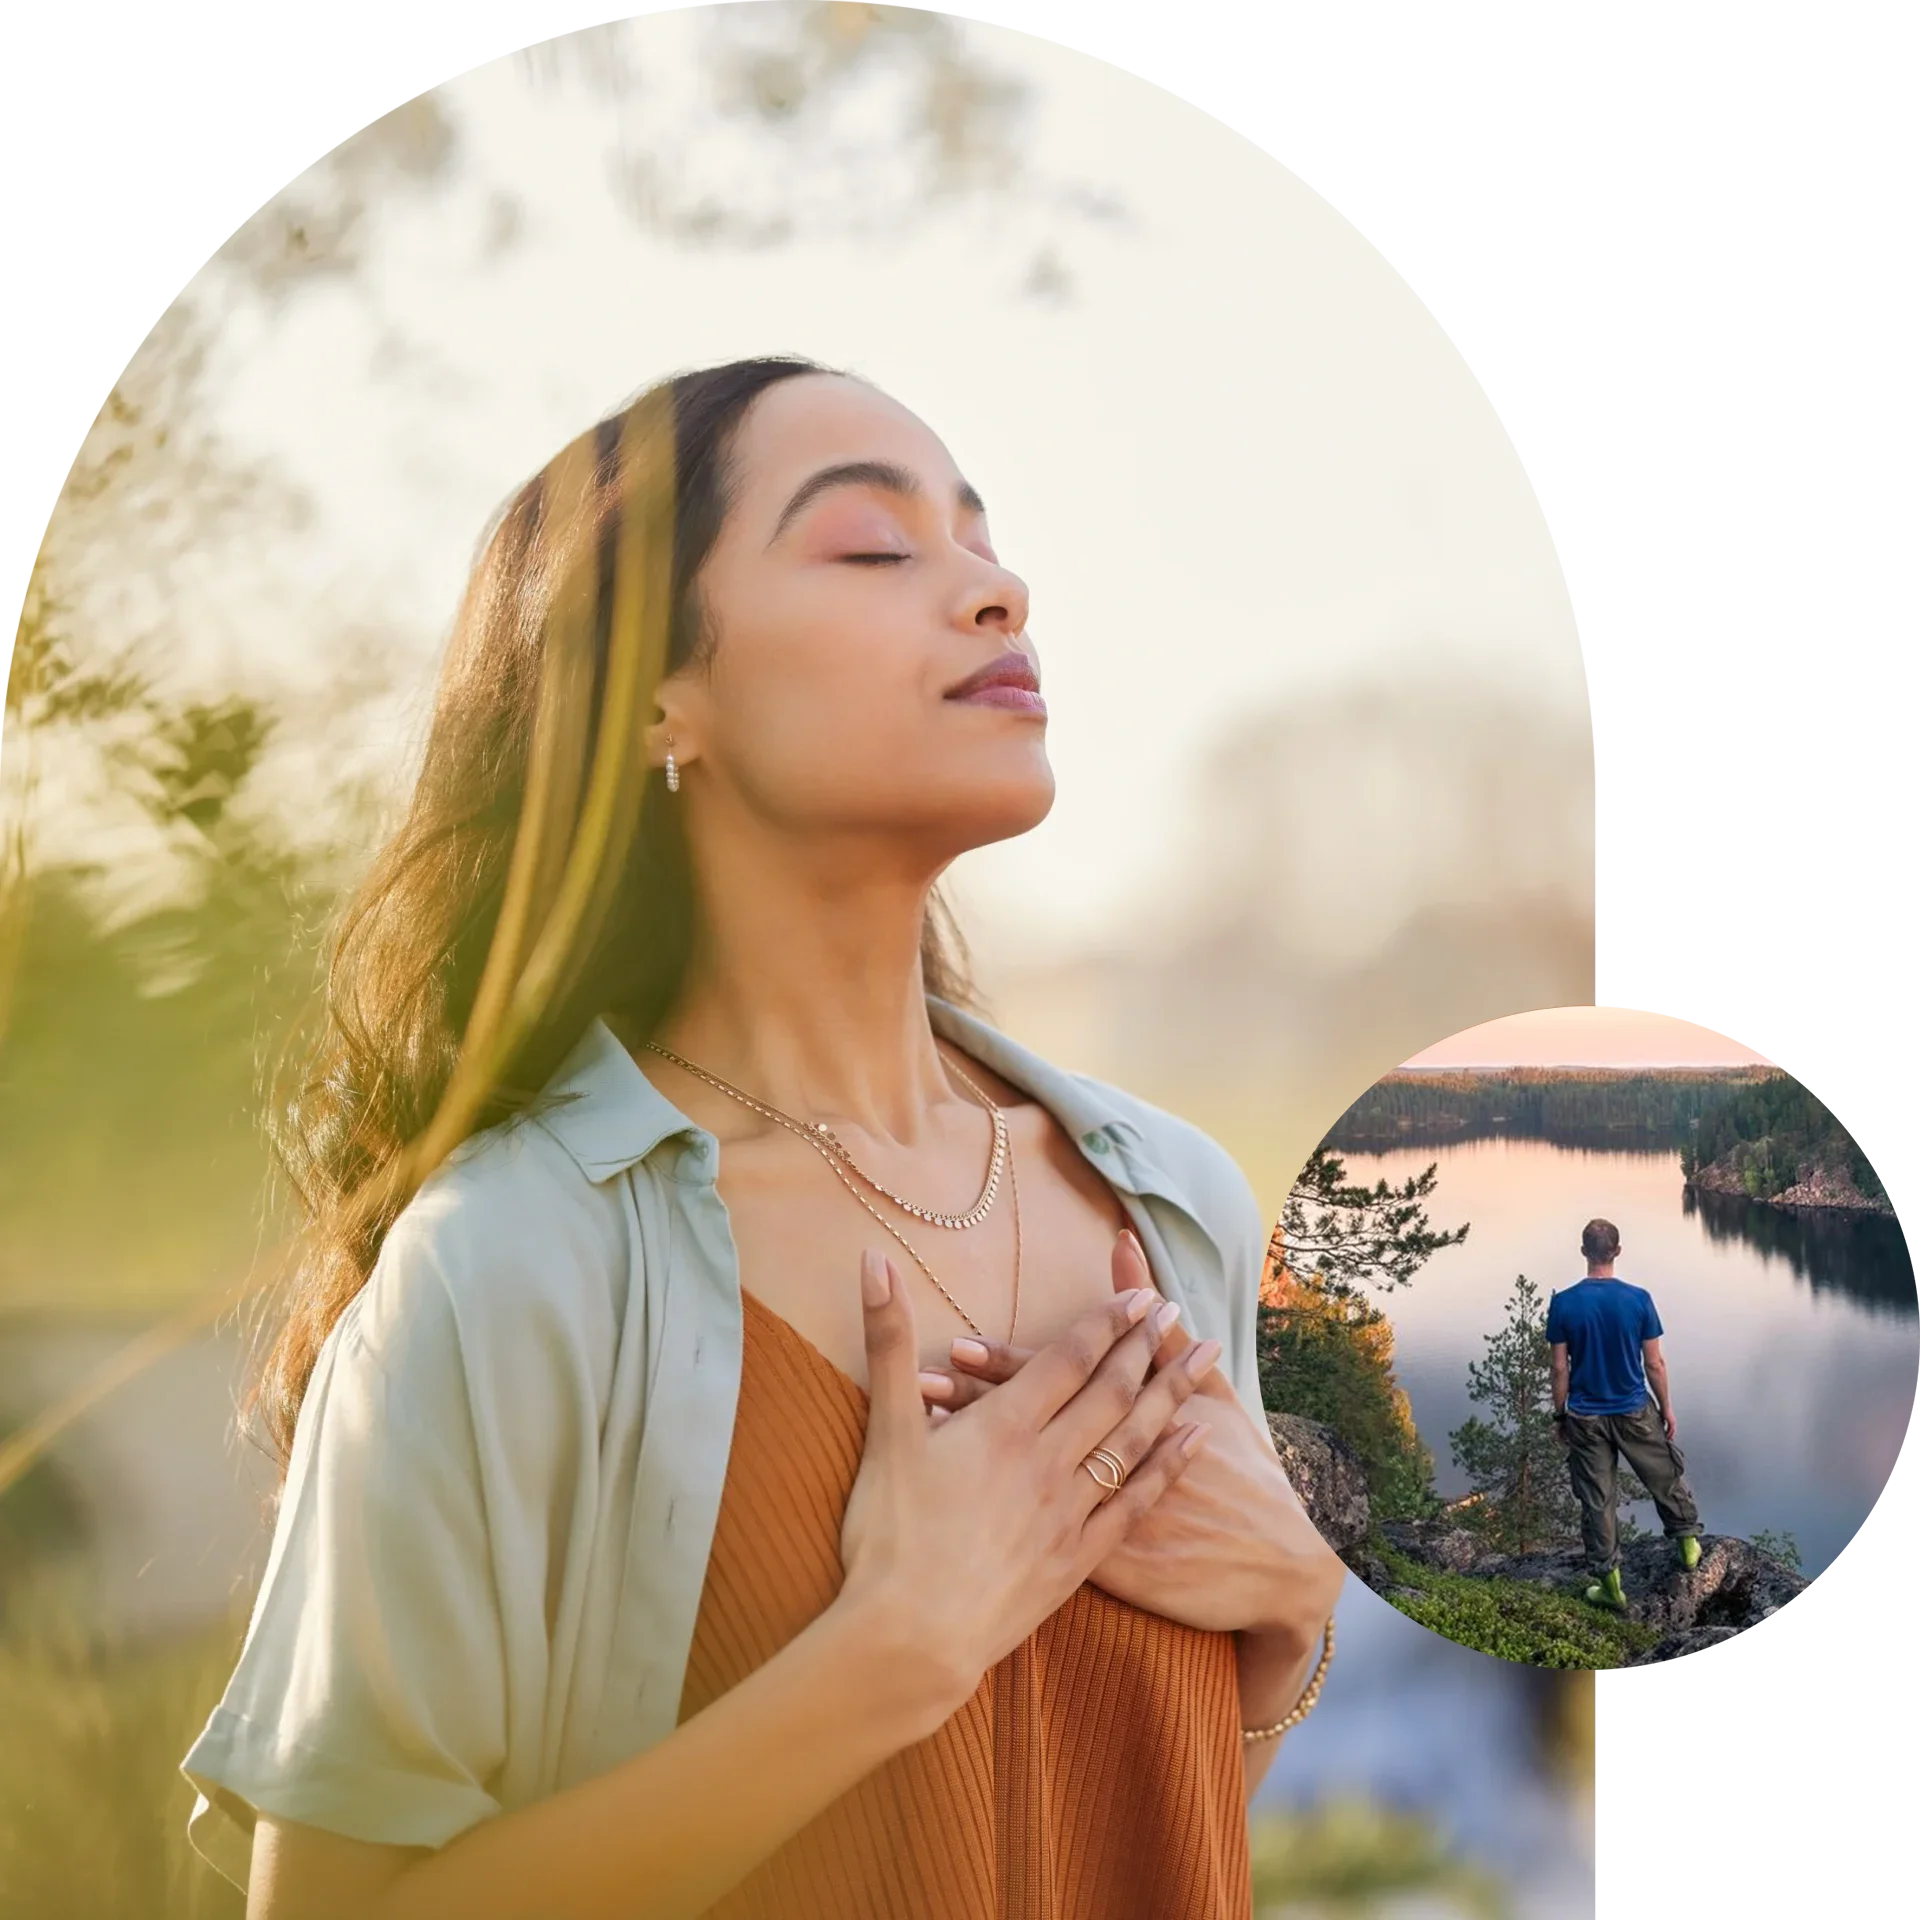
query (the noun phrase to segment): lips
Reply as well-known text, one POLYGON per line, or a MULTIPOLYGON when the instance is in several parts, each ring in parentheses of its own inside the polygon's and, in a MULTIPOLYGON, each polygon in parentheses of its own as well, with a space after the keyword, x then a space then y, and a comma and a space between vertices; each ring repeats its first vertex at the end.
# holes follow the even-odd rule
POLYGON ((1009 649, 949 690, 945 698, 972 704, 989 705, 1045 716, 1046 708, 1040 695, 1038 678, 1031 659, 1020 649, 1009 649))

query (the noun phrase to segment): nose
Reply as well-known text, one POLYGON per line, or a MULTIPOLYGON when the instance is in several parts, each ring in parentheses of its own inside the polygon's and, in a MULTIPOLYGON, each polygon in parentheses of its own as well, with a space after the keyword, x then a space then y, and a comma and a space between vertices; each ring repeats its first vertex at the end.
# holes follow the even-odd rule
POLYGON ((1000 633, 1010 642, 1024 630, 1029 616, 1029 591, 1024 581, 1009 569, 992 562, 983 562, 980 573, 970 584, 964 608, 964 622, 975 631, 1000 633))

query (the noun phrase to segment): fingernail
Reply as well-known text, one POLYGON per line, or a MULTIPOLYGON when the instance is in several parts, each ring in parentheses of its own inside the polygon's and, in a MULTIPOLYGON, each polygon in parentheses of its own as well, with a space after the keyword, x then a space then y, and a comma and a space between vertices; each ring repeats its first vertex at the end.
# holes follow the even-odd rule
POLYGON ((1151 1330, 1156 1339, 1162 1337, 1179 1319, 1180 1309, 1177 1303, 1165 1300, 1155 1312, 1151 1324, 1151 1330))
POLYGON ((918 1378, 923 1395, 929 1394, 941 1398, 949 1397, 953 1390, 953 1382, 947 1374, 933 1370, 920 1370, 918 1378))
POLYGON ((1126 1317, 1130 1324, 1139 1321, 1157 1295, 1152 1288, 1139 1288, 1134 1290, 1127 1296, 1126 1317))
POLYGON ((978 1340, 966 1337, 958 1337, 951 1342, 950 1353, 957 1360, 983 1365, 989 1359, 989 1351, 985 1344, 978 1340))
POLYGON ((930 1424, 937 1425, 951 1417, 951 1409, 936 1406, 927 1410, 930 1424))
POLYGON ((1190 1377, 1197 1379, 1212 1368, 1222 1351, 1221 1342, 1210 1338, 1193 1349, 1187 1357, 1186 1364, 1190 1377))
POLYGON ((1144 1248, 1136 1233, 1128 1226, 1121 1229, 1122 1235, 1145 1260, 1144 1248))
POLYGON ((891 1288, 889 1273, 881 1257, 869 1250, 862 1255, 861 1281, 863 1297, 867 1305, 875 1308, 885 1305, 890 1298, 891 1288))
POLYGON ((1179 1449, 1183 1456, 1192 1454, 1205 1444, 1207 1436, 1207 1422, 1195 1420, 1187 1424, 1179 1444, 1179 1449))

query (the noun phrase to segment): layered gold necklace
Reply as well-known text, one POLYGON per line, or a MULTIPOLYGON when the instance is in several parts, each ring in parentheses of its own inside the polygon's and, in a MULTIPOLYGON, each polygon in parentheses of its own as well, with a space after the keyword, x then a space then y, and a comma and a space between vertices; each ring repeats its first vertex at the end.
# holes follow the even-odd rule
POLYGON ((991 1210, 1004 1172, 1010 1190, 1014 1229, 1013 1309, 1006 1341, 1011 1345, 1017 1325, 1022 1257, 1022 1239, 1017 1181, 1009 1127, 1002 1109, 958 1064, 941 1055, 944 1063, 990 1116, 993 1142, 981 1191, 972 1207, 957 1213, 926 1207, 895 1194, 860 1167, 846 1144, 825 1123, 800 1121, 658 1043, 649 1040, 646 1047, 718 1091, 794 1133, 818 1151, 839 1180, 870 1215, 901 1246, 977 1337, 988 1337, 909 1241, 867 1199, 855 1180, 912 1217, 939 1228, 961 1231, 979 1224, 991 1210))

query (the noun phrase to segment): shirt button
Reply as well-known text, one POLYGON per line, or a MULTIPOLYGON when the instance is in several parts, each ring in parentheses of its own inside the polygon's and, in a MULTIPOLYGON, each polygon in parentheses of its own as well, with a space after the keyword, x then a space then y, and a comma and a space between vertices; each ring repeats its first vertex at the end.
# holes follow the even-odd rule
POLYGON ((1086 1134, 1083 1138, 1087 1148, 1096 1153, 1107 1153, 1110 1149, 1110 1142, 1103 1132, 1096 1130, 1086 1134))

